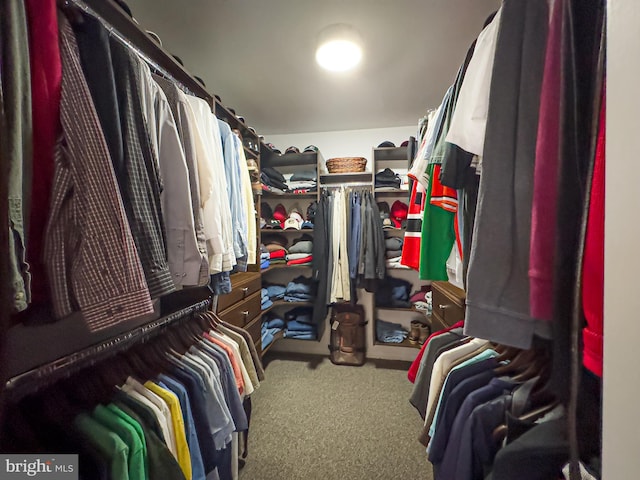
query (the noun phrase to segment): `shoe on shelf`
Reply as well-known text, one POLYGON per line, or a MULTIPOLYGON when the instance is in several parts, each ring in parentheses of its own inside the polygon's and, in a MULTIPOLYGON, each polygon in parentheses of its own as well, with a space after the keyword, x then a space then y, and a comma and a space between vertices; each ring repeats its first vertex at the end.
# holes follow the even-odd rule
POLYGON ((419 339, 418 344, 423 345, 431 333, 429 325, 423 324, 421 323, 419 327, 419 339))
POLYGON ((417 344, 419 342, 420 334, 420 328, 422 324, 422 323, 416 320, 412 320, 410 325, 411 325, 410 333, 408 337, 409 343, 413 344, 417 344))

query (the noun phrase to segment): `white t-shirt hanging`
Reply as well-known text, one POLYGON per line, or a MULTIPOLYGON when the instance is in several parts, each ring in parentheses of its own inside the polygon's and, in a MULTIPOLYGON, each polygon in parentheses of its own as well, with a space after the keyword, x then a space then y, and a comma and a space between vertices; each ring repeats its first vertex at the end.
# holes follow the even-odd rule
POLYGON ((485 27, 478 37, 474 53, 466 71, 446 138, 447 142, 454 144, 466 151, 482 157, 483 152, 492 73, 496 44, 500 23, 501 9, 499 9, 490 24, 485 27))

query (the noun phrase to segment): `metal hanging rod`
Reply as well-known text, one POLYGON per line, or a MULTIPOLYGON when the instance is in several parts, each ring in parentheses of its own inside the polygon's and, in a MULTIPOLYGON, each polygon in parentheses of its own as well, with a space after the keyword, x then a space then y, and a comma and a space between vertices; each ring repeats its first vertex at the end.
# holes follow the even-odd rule
POLYGON ((191 318, 196 313, 206 310, 211 305, 211 299, 206 299, 158 319, 97 344, 65 356, 46 364, 27 371, 13 377, 6 382, 4 394, 9 399, 14 401, 82 370, 126 350, 135 344, 142 343, 159 334, 166 328, 191 318))
POLYGON ((119 7, 109 1, 101 0, 94 2, 90 0, 64 0, 66 6, 76 6, 102 23, 109 33, 124 45, 135 53, 150 66, 165 77, 173 82, 186 93, 193 96, 203 97, 213 106, 213 96, 207 92, 205 88, 198 83, 171 55, 166 52, 139 27, 134 19, 129 17, 124 11, 121 12, 119 7), (144 40, 150 43, 157 53, 169 61, 169 65, 173 67, 193 84, 195 88, 190 87, 187 85, 168 69, 162 66, 155 60, 143 49, 134 43, 122 32, 93 7, 88 3, 95 3, 98 8, 105 9, 110 8, 116 11, 119 17, 126 18, 126 27, 131 29, 138 35, 144 36, 144 40))

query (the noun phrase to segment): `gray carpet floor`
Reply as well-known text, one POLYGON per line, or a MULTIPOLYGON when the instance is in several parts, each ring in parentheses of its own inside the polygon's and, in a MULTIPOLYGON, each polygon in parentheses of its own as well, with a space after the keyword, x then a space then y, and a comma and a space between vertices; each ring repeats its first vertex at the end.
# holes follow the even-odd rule
POLYGON ((417 440, 422 424, 419 414, 408 402, 412 386, 406 376, 406 370, 383 368, 371 362, 361 367, 335 366, 326 358, 308 357, 304 359, 285 357, 266 357, 266 379, 252 396, 253 406, 247 463, 240 473, 240 480, 369 480, 373 479, 432 480, 432 473, 423 448, 417 440))

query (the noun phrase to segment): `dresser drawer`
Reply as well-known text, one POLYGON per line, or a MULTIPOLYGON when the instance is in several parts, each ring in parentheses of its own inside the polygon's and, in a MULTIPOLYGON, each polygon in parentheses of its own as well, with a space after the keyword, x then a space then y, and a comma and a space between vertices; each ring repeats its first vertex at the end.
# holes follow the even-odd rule
POLYGON ((261 313, 261 293, 258 291, 244 300, 219 313, 218 315, 222 320, 239 327, 243 327, 261 313))
POLYGON ((253 342, 261 342, 261 329, 262 319, 260 315, 249 322, 244 328, 251 336, 253 342))
POLYGON ((433 315, 437 317, 437 321, 442 323, 447 327, 451 326, 459 321, 464 319, 465 313, 465 291, 447 282, 432 282, 432 297, 433 315))
POLYGON ((219 296, 217 311, 222 312, 237 303, 246 299, 253 294, 261 290, 261 278, 260 273, 252 272, 247 272, 245 273, 238 273, 231 276, 232 291, 227 294, 219 296))

